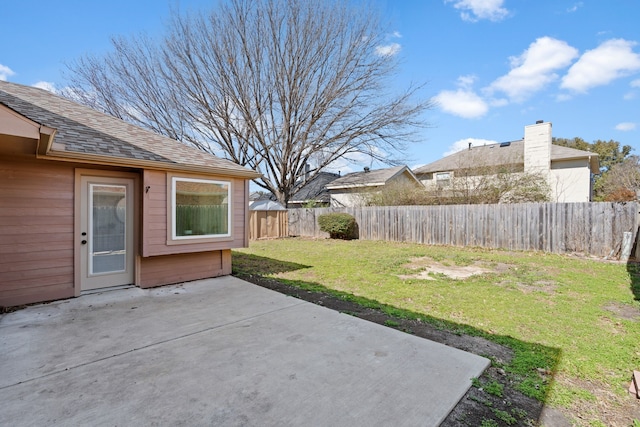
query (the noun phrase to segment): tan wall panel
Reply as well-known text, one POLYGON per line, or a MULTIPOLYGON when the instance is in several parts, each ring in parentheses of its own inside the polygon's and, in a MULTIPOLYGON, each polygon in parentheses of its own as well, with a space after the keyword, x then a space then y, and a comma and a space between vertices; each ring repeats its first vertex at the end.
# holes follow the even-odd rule
POLYGON ((70 267, 61 267, 54 269, 50 269, 45 272, 41 271, 35 274, 31 274, 27 275, 22 272, 14 272, 7 275, 7 280, 3 281, 0 292, 19 290, 27 290, 33 288, 50 286, 51 285, 61 285, 68 288, 68 276, 73 273, 73 267, 69 266, 70 267))
MULTIPOLYGON (((69 265, 65 266, 59 266, 46 269, 35 269, 31 271, 19 270, 9 271, 5 271, 3 275, 3 280, 0 284, 0 291, 3 289, 11 289, 15 287, 14 285, 19 285, 22 283, 31 283, 36 285, 40 284, 36 282, 39 281, 50 276, 56 276, 61 277, 73 273, 73 265, 69 265)), ((51 282, 54 283, 62 283, 58 280, 51 282)))
POLYGON ((0 245, 0 256, 4 257, 4 256, 12 254, 21 254, 25 253, 29 254, 43 250, 43 244, 46 245, 46 249, 48 252, 64 250, 68 249, 68 244, 64 240, 60 241, 56 238, 48 242, 44 242, 44 240, 39 240, 35 242, 26 242, 22 241, 20 245, 12 244, 6 244, 4 237, 0 245))
POLYGON ((73 234, 70 230, 66 234, 58 233, 35 233, 31 234, 21 233, 11 228, 4 233, 0 230, 0 246, 7 246, 16 248, 16 250, 21 250, 22 248, 18 249, 18 244, 22 245, 25 244, 38 244, 43 245, 55 242, 66 245, 68 239, 73 239, 73 234), (8 234, 10 232, 13 234, 8 234))
POLYGON ((213 277, 231 274, 231 250, 217 251, 148 257, 139 259, 139 268, 138 285, 143 288, 160 286, 213 277))
POLYGON ((74 165, 32 160, 16 160, 0 159, 0 251, 0 306, 5 306, 70 297, 74 295, 73 258, 73 215, 74 165))
POLYGON ((17 290, 7 291, 3 291, 0 295, 0 307, 9 307, 38 302, 44 302, 70 298, 74 296, 73 291, 70 291, 66 283, 61 285, 46 286, 23 288, 17 290))

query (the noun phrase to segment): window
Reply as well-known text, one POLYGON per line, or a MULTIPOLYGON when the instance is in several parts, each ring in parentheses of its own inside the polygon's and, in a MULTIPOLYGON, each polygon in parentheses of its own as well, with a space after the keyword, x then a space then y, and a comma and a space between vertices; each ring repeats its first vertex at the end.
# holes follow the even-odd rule
POLYGON ((231 222, 230 208, 231 188, 230 182, 200 179, 172 177, 171 183, 172 235, 173 240, 210 238, 215 237, 225 237, 230 236, 231 222))
POLYGON ((442 172, 434 174, 436 175, 436 181, 437 187, 446 187, 450 185, 451 181, 451 177, 452 173, 450 172, 442 172))

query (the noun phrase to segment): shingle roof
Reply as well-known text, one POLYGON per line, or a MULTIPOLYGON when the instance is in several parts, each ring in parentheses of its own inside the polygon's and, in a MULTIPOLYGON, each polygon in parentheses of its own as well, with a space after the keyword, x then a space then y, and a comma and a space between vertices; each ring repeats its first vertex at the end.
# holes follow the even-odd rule
MULTIPOLYGON (((520 165, 524 164, 524 140, 520 140, 507 143, 493 144, 482 146, 477 146, 467 150, 460 151, 414 170, 416 175, 437 172, 450 171, 472 167, 490 167, 502 165, 520 165)), ((551 144, 551 161, 555 161, 586 158, 597 158, 598 154, 590 152, 551 144)))
POLYGON ((291 203, 303 203, 307 201, 328 202, 330 201, 330 195, 326 189, 326 185, 334 181, 340 177, 340 175, 326 172, 319 172, 315 177, 300 186, 293 195, 290 200, 291 203))
POLYGON ((384 185, 392 178, 406 171, 413 177, 413 173, 405 166, 398 166, 396 167, 368 171, 357 172, 348 174, 329 183, 326 187, 328 190, 347 188, 352 188, 372 186, 380 186, 384 185))
POLYGON ((85 155, 97 156, 110 159, 118 163, 153 162, 171 169, 195 169, 248 177, 256 177, 257 173, 230 161, 204 152, 177 141, 149 131, 42 89, 0 81, 0 103, 38 124, 55 129, 54 145, 51 151, 52 156, 56 154, 81 158, 85 155))

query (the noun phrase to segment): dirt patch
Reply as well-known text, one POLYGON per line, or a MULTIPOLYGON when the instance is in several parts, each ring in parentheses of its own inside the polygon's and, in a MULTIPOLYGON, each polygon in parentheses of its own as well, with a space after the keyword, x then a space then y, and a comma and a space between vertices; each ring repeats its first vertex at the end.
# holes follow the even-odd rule
POLYGON ((622 304, 615 302, 613 302, 601 307, 605 310, 624 320, 636 321, 640 320, 640 309, 632 305, 626 304, 622 304))
MULTIPOLYGON (((541 417, 543 406, 541 402, 526 396, 516 389, 512 377, 499 367, 510 362, 514 355, 511 349, 480 337, 455 333, 421 321, 393 317, 379 310, 364 307, 353 302, 320 292, 306 291, 280 282, 276 280, 257 276, 248 276, 240 275, 239 278, 269 289, 370 321, 400 330, 404 332, 489 358, 494 362, 475 383, 441 425, 442 427, 467 426, 479 426, 493 419, 497 426, 533 426, 545 421, 545 416, 541 417), (502 387, 501 395, 489 393, 482 385, 499 383, 502 387)), ((566 421, 566 425, 571 425, 561 413, 554 411, 554 416, 566 421)))
MULTIPOLYGON (((618 394, 608 391, 608 386, 596 382, 586 381, 575 378, 569 378, 563 375, 558 375, 555 379, 557 382, 570 389, 578 390, 582 393, 587 393, 593 397, 576 400, 572 405, 572 412, 584 414, 585 419, 581 420, 586 424, 590 420, 586 417, 592 416, 593 419, 598 419, 607 426, 618 427, 626 427, 632 425, 632 420, 636 419, 640 419, 640 405, 637 399, 628 394, 618 394)), ((631 379, 631 372, 629 376, 629 382, 631 379)))
POLYGON ((411 279, 436 280, 435 275, 443 275, 449 278, 457 280, 466 279, 472 276, 490 273, 502 273, 511 267, 506 264, 497 264, 493 266, 488 266, 486 262, 476 261, 471 264, 462 266, 439 262, 428 257, 413 258, 405 267, 414 270, 420 270, 416 274, 404 275, 399 276, 403 280, 411 279))
POLYGON ((500 282, 496 284, 507 287, 511 287, 519 290, 525 294, 538 293, 543 293, 549 295, 553 295, 557 288, 556 282, 550 281, 541 280, 530 284, 518 282, 500 282))

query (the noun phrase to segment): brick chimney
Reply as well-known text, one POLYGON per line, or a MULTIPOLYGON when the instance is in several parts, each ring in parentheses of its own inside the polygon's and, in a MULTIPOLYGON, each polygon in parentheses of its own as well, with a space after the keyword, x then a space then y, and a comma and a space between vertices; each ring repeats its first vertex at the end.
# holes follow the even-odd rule
POLYGON ((546 176, 550 173, 551 161, 552 124, 549 122, 546 123, 540 120, 533 125, 525 126, 524 147, 524 171, 528 173, 541 173, 546 176))

